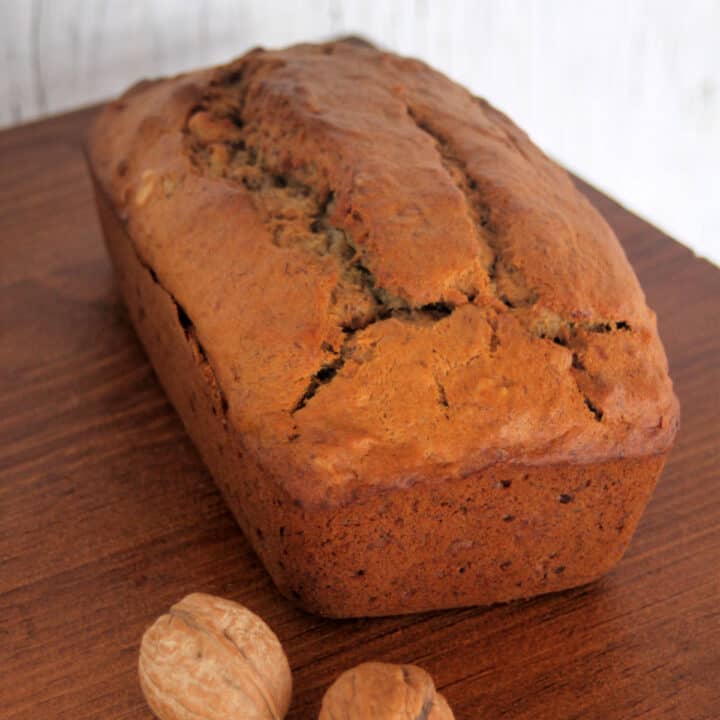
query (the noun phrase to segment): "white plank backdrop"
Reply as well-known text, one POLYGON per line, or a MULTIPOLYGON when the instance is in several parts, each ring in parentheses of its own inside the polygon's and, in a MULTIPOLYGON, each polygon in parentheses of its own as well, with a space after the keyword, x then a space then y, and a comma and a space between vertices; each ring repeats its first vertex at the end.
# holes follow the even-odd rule
POLYGON ((0 125, 9 125, 108 98, 140 77, 167 74, 225 60, 255 45, 274 46, 347 33, 363 34, 383 46, 427 60, 510 114, 544 149, 584 177, 715 262, 720 262, 720 0, 337 0, 0 0, 0 125))

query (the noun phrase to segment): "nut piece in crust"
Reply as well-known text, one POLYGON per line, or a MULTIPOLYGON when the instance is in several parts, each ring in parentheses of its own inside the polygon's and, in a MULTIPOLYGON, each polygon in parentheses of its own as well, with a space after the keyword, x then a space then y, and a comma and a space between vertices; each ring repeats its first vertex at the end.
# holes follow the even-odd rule
POLYGON ((272 631, 258 616, 239 604, 206 594, 193 593, 174 605, 168 614, 161 616, 144 634, 140 648, 139 677, 144 695, 153 712, 162 720, 226 720, 230 718, 245 718, 255 720, 281 720, 286 714, 291 698, 292 683, 289 664, 279 641, 272 631))
POLYGON ((428 673, 415 665, 398 665, 375 662, 369 662, 357 666, 343 673, 328 690, 323 698, 319 720, 401 720, 455 720, 452 711, 443 697, 437 693, 432 679, 428 673))

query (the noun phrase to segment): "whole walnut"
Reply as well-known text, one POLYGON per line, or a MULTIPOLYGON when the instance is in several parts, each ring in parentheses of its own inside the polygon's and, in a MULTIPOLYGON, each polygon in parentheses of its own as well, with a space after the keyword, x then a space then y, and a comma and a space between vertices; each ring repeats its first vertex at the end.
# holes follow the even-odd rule
POLYGON ((260 720, 281 720, 287 712, 290 703, 292 682, 288 661, 275 634, 258 616, 239 604, 206 594, 195 593, 187 596, 156 621, 144 634, 141 645, 139 663, 139 678, 144 695, 153 712, 162 720, 226 720, 233 718, 260 720))
POLYGON ((432 679, 428 673, 415 665, 398 665, 375 662, 369 662, 357 666, 343 673, 328 690, 323 698, 319 720, 429 720, 454 720, 454 716, 443 696, 437 693, 432 679))

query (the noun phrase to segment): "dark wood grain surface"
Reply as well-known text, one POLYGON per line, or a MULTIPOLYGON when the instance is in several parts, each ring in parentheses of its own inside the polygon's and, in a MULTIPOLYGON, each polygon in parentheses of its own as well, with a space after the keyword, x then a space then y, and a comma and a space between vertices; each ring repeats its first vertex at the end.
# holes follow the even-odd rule
POLYGON ((136 679, 137 646, 145 626, 188 591, 203 590, 241 601, 264 617, 284 642, 294 673, 296 690, 290 718, 315 718, 323 691, 340 671, 367 659, 417 663, 431 672, 460 719, 678 718, 696 720, 720 717, 720 271, 590 188, 582 186, 616 229, 658 315, 682 409, 682 426, 677 445, 626 558, 613 573, 596 585, 520 604, 373 620, 327 621, 301 613, 277 594, 222 502, 155 379, 123 311, 96 219, 80 146, 90 110, 0 133, 0 717, 7 720, 57 718, 150 718, 136 679))

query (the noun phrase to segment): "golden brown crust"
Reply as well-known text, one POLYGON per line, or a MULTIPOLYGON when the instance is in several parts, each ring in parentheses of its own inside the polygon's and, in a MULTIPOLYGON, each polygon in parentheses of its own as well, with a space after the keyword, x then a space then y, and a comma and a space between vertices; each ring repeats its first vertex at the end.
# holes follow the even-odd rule
POLYGON ((178 302, 201 342, 229 408, 229 419, 259 454, 266 454, 293 494, 310 503, 346 497, 358 486, 393 487, 409 476, 435 478, 472 472, 506 457, 529 463, 583 462, 660 452, 671 446, 678 411, 653 315, 614 234, 559 167, 549 160, 505 116, 426 66, 355 43, 341 42, 274 52, 255 51, 227 66, 137 87, 106 109, 91 134, 90 157, 98 179, 127 224, 139 255, 178 302))
MULTIPOLYGON (((508 599, 588 581, 620 557, 677 430, 678 409, 654 318, 616 237, 562 169, 542 154, 508 118, 426 66, 353 41, 252 52, 225 66, 137 86, 105 108, 90 134, 89 150, 105 227, 133 318, 161 379, 246 532, 282 590, 326 614, 377 614, 508 599), (558 475, 575 488, 598 471, 621 484, 594 498, 592 512, 635 519, 610 540, 587 518, 573 531, 547 505, 546 540, 521 563, 516 585, 491 588, 493 567, 477 548, 468 561, 483 569, 481 587, 433 582, 444 561, 422 550, 423 567, 408 582, 430 584, 408 597, 380 581, 385 550, 338 545, 315 521, 331 525, 364 503, 391 504, 398 517, 378 519, 367 532, 382 532, 441 488, 445 503, 489 477, 526 475, 538 485, 558 475), (532 576, 533 562, 567 539, 592 546, 575 571, 548 580, 532 576), (361 549, 368 558, 367 594, 346 597, 327 567, 351 574, 361 549), (292 551, 293 567, 282 566, 294 538, 267 539, 293 522, 303 539, 292 551), (214 417, 193 409, 200 386, 214 417), (186 344, 192 364, 179 357, 178 337, 186 344), (144 318, 143 296, 157 318, 144 318)), ((449 546, 467 531, 445 515, 430 532, 446 527, 449 546)), ((411 535, 393 530, 401 548, 411 535)), ((506 527, 492 520, 488 533, 506 527)))
POLYGON ((194 329, 180 320, 177 301, 163 288, 149 266, 142 264, 125 229, 101 188, 97 192, 98 206, 105 235, 132 320, 161 381, 239 523, 281 592, 309 611, 336 617, 394 614, 505 601, 573 587, 594 580, 616 564, 628 544, 664 462, 663 455, 598 462, 523 465, 510 460, 491 465, 478 472, 433 483, 423 476, 409 477, 402 486, 383 490, 374 485, 355 489, 349 499, 344 492, 338 502, 310 505, 289 494, 283 475, 276 478, 268 471, 268 455, 258 456, 227 418, 224 399, 194 329))

